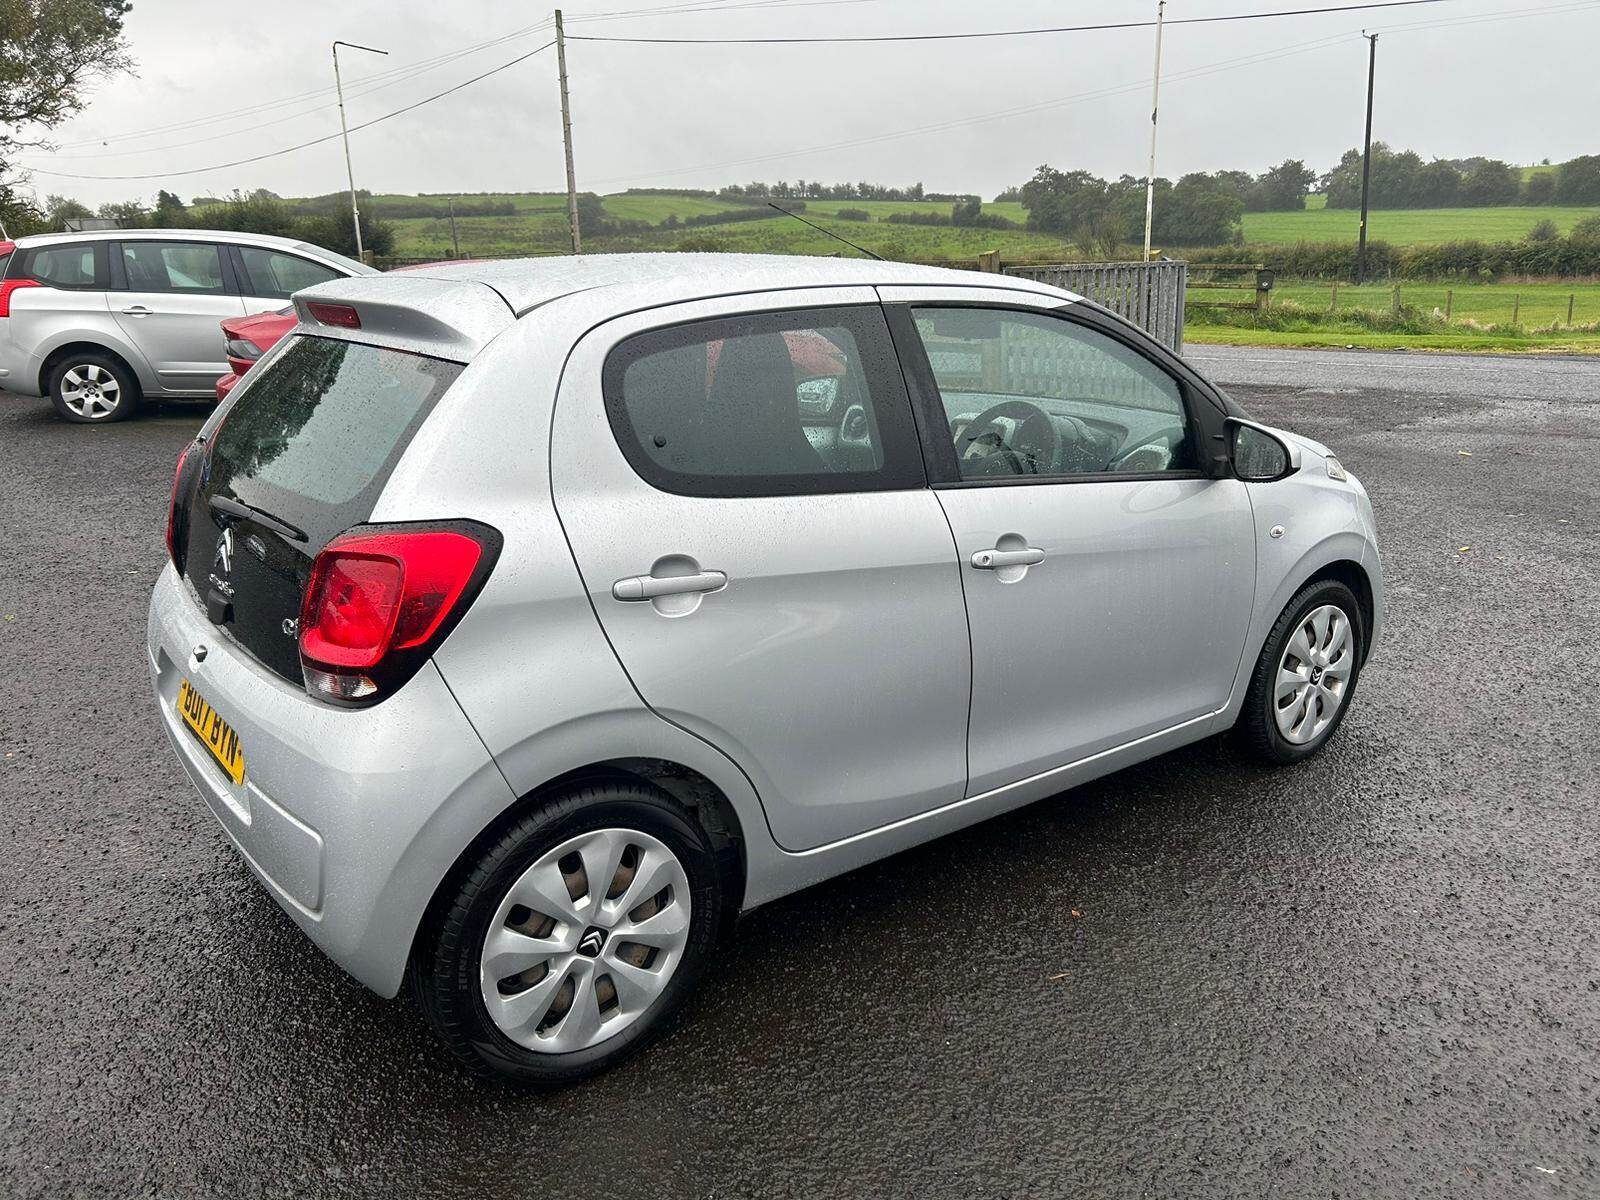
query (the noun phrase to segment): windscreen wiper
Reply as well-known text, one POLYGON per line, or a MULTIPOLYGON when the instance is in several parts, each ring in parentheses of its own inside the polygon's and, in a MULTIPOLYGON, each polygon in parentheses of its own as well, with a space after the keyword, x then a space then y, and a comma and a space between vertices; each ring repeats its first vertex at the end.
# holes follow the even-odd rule
POLYGON ((308 536, 305 532, 261 509, 232 498, 221 495, 213 495, 209 500, 210 509, 233 516, 251 519, 281 535, 300 542, 309 541, 308 536))

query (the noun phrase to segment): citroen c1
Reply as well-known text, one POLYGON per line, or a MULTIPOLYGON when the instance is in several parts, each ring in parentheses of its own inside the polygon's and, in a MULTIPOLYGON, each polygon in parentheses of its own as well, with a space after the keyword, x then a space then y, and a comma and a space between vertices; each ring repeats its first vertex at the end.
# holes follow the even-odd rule
POLYGON ((736 914, 873 860, 1226 729, 1277 764, 1304 760, 1336 733, 1383 624, 1382 576, 1367 493, 1323 445, 1255 424, 1191 367, 1118 318, 1072 294, 1029 281, 878 262, 721 255, 622 255, 473 264, 327 282, 295 295, 298 325, 260 360, 181 454, 172 492, 166 566, 149 607, 148 657, 159 714, 180 761, 240 854, 289 915, 341 967, 386 998, 408 984, 441 1040, 469 1067, 538 1083, 576 1079, 613 1064, 657 1035, 686 1001, 736 914))

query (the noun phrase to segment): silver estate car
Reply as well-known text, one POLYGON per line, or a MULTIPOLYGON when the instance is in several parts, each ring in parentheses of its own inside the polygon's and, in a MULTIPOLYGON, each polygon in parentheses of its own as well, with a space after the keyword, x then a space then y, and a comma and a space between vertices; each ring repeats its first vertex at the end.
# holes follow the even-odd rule
POLYGON ((1219 389, 1128 324, 1067 292, 1017 279, 869 261, 684 254, 587 257, 457 265, 326 283, 295 295, 299 326, 264 357, 182 453, 171 497, 168 564, 149 607, 148 656, 159 714, 178 757, 232 842, 287 913, 340 966, 385 998, 409 984, 443 1042, 468 1065, 526 1081, 570 1081, 612 1064, 657 1035, 684 1003, 737 914, 874 860, 1230 728, 1266 760, 1291 764, 1317 751, 1337 730, 1382 627, 1384 586, 1366 492, 1323 445, 1252 423, 1219 389))
POLYGON ((105 423, 133 416, 142 398, 214 398, 217 379, 229 371, 220 321, 283 308, 292 292, 332 279, 377 273, 371 267, 315 245, 281 237, 221 231, 139 229, 36 235, 0 243, 0 390, 50 398, 59 416, 76 423, 105 423))

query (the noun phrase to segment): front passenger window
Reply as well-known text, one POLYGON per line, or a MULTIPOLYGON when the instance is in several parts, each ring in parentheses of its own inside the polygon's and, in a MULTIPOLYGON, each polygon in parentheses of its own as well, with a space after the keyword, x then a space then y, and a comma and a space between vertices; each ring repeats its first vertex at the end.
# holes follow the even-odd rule
POLYGON ((1049 315, 997 309, 925 307, 913 309, 913 318, 925 348, 949 425, 962 479, 1156 473, 1194 470, 1196 462, 1180 385, 1166 371, 1122 343, 1095 330, 1049 315))

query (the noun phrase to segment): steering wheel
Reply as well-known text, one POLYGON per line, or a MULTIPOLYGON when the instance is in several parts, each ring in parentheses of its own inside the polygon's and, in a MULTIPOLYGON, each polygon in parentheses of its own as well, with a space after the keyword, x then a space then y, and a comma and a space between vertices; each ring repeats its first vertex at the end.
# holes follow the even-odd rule
POLYGON ((978 476, 995 476, 1049 473, 1057 470, 1062 450, 1060 434, 1048 411, 1032 400, 1018 398, 1000 402, 981 412, 967 425, 958 438, 957 454, 967 474, 978 476), (1002 418, 1017 421, 1017 435, 1026 427, 1039 432, 1039 454, 1026 457, 1005 443, 1004 433, 997 423, 1002 418))
POLYGON ((1171 466, 1175 453, 1182 444, 1187 434, 1183 425, 1174 424, 1163 428, 1149 436, 1142 438, 1138 444, 1129 448, 1110 463, 1108 470, 1116 472, 1139 473, 1149 473, 1167 470, 1171 466))

